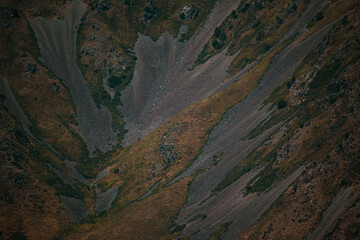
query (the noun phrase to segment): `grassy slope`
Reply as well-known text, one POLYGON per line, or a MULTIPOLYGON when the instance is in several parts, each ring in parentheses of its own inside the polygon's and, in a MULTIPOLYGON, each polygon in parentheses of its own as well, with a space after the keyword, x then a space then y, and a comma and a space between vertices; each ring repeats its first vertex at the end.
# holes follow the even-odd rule
POLYGON ((67 157, 74 160, 78 160, 84 156, 83 144, 78 136, 68 129, 70 125, 76 129, 77 120, 74 106, 70 95, 63 83, 44 67, 39 60, 39 52, 34 35, 26 19, 26 15, 22 8, 18 6, 19 19, 12 19, 9 29, 1 29, 0 48, 1 57, 0 74, 9 81, 11 87, 20 104, 33 124, 33 130, 51 143, 57 150, 61 152, 67 157), (28 64, 36 65, 36 72, 27 71, 28 64), (56 88, 58 88, 59 93, 56 93, 56 88))
POLYGON ((228 50, 231 55, 237 54, 229 70, 231 76, 243 68, 248 64, 257 60, 273 46, 278 42, 297 20, 303 10, 306 8, 308 1, 295 2, 296 10, 289 10, 294 3, 286 0, 280 1, 265 1, 262 7, 251 4, 247 1, 242 1, 237 10, 232 13, 221 25, 218 29, 219 34, 215 31, 213 36, 204 48, 198 59, 196 64, 203 63, 212 56, 220 52, 228 45, 228 50), (214 42, 217 42, 216 46, 214 42))
POLYGON ((186 200, 187 192, 183 191, 188 183, 190 179, 188 178, 169 187, 161 189, 139 203, 136 203, 118 213, 118 211, 104 215, 104 218, 94 219, 97 222, 84 223, 73 228, 70 234, 64 239, 97 239, 101 238, 116 239, 130 239, 134 238, 139 239, 168 239, 170 229, 177 213, 186 200))
POLYGON ((2 144, 0 150, 0 159, 1 163, 0 170, 1 177, 0 182, 1 187, 0 208, 1 221, 0 226, 3 239, 16 239, 15 236, 25 236, 29 239, 51 239, 60 235, 68 227, 69 223, 66 213, 62 207, 57 196, 54 186, 49 186, 48 180, 56 177, 49 173, 48 174, 46 162, 50 162, 55 165, 59 160, 55 156, 48 152, 31 139, 27 138, 25 133, 21 131, 21 126, 15 121, 11 117, 2 105, 0 105, 0 141, 2 144))

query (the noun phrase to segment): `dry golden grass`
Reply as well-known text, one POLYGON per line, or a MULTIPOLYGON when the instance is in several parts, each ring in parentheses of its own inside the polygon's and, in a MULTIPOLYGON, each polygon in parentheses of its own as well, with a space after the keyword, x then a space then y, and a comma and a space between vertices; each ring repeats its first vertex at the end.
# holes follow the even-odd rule
POLYGON ((136 203, 127 208, 126 208, 119 212, 109 212, 106 216, 106 218, 100 218, 96 224, 86 223, 75 227, 65 239, 170 239, 169 231, 177 213, 186 200, 187 192, 184 190, 191 178, 189 177, 173 185, 161 189, 149 197, 138 203, 136 203))

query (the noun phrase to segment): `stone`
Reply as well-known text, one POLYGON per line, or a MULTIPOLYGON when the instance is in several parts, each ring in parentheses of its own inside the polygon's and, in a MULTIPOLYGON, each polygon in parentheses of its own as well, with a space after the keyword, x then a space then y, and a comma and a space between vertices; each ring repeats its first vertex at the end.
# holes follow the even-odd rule
POLYGON ((201 10, 197 7, 191 4, 186 4, 181 10, 179 14, 179 15, 182 20, 186 20, 193 19, 197 17, 200 11, 201 10))
POLYGON ((37 70, 37 65, 32 63, 28 63, 26 66, 26 67, 25 71, 28 72, 32 73, 30 74, 35 74, 37 70))

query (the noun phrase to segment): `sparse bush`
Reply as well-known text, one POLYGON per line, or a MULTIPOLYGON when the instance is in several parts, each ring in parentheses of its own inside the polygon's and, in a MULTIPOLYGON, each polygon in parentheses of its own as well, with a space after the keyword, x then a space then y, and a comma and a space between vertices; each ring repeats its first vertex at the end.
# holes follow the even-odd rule
POLYGON ((222 42, 218 44, 217 44, 215 48, 216 50, 217 48, 217 50, 222 48, 225 44, 222 42))
POLYGON ((277 104, 279 110, 280 109, 281 109, 287 106, 287 102, 283 99, 280 99, 277 104))
POLYGON ((123 79, 124 79, 123 76, 125 76, 126 79, 126 77, 124 74, 122 77, 121 75, 121 78, 117 76, 112 76, 108 78, 108 82, 110 87, 113 88, 114 88, 122 84, 123 82, 122 78, 123 79))
POLYGON ((218 41, 216 40, 215 39, 212 43, 212 44, 215 49, 218 44, 218 41))
POLYGON ((324 17, 322 12, 319 12, 316 14, 316 18, 315 16, 316 21, 321 21, 319 20, 323 19, 323 17, 324 17))
POLYGON ((10 239, 17 240, 27 240, 27 238, 25 234, 21 232, 17 232, 19 231, 16 232, 13 234, 12 235, 10 238, 10 239))
POLYGON ((309 88, 312 89, 317 89, 324 86, 329 83, 331 79, 335 77, 337 73, 339 68, 340 68, 341 64, 340 60, 336 60, 331 63, 324 66, 317 72, 313 80, 309 85, 309 88))
POLYGON ((349 23, 348 18, 348 16, 344 16, 342 20, 342 24, 345 25, 347 25, 349 23))
POLYGON ((255 21, 252 25, 252 28, 255 28, 260 25, 261 21, 260 23, 260 20, 257 19, 256 22, 255 21))
POLYGON ((216 38, 218 38, 221 32, 220 28, 218 27, 216 27, 214 31, 214 34, 216 38))
POLYGON ((235 19, 238 17, 238 16, 234 10, 231 12, 231 15, 234 20, 235 19))
POLYGON ((227 39, 227 37, 225 33, 223 32, 222 31, 219 37, 219 39, 223 42, 225 42, 227 39))
POLYGON ((277 16, 276 19, 277 24, 281 25, 282 23, 283 25, 284 20, 281 18, 277 16))
POLYGON ((172 233, 179 232, 183 230, 186 226, 186 224, 182 224, 184 225, 176 225, 174 229, 173 228, 172 233))
POLYGON ((295 76, 292 76, 292 77, 291 81, 287 82, 287 89, 290 89, 293 84, 294 84, 296 80, 295 76))
POLYGON ((180 16, 181 20, 185 20, 185 14, 183 12, 179 14, 181 15, 180 16))
POLYGON ((240 10, 240 12, 245 13, 248 9, 250 5, 249 3, 245 3, 244 5, 240 10))

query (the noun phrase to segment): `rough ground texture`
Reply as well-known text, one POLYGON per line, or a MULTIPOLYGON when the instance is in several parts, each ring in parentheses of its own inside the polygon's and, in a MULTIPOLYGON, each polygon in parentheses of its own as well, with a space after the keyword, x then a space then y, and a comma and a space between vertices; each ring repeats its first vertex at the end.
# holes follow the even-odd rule
POLYGON ((139 34, 134 50, 138 58, 133 79, 126 89, 123 91, 121 100, 123 104, 120 108, 126 122, 125 127, 128 131, 123 141, 123 146, 128 146, 158 127, 184 108, 213 94, 223 87, 220 83, 225 79, 227 75, 226 71, 234 57, 226 56, 225 51, 214 57, 202 65, 190 70, 202 49, 213 33, 214 29, 238 6, 239 1, 221 0, 216 5, 202 26, 192 37, 188 42, 180 42, 179 39, 172 39, 168 33, 164 33, 162 37, 155 42, 148 37, 139 34))
POLYGON ((69 89, 74 101, 79 124, 79 128, 81 136, 86 143, 91 156, 97 149, 103 152, 108 152, 117 141, 116 133, 113 132, 111 125, 111 116, 109 112, 105 107, 97 108, 95 104, 76 61, 76 49, 77 29, 81 19, 86 9, 80 1, 74 1, 67 13, 64 20, 54 19, 53 21, 49 21, 41 17, 30 21, 32 27, 34 31, 39 44, 42 62, 46 66, 59 78, 64 82, 69 89))

